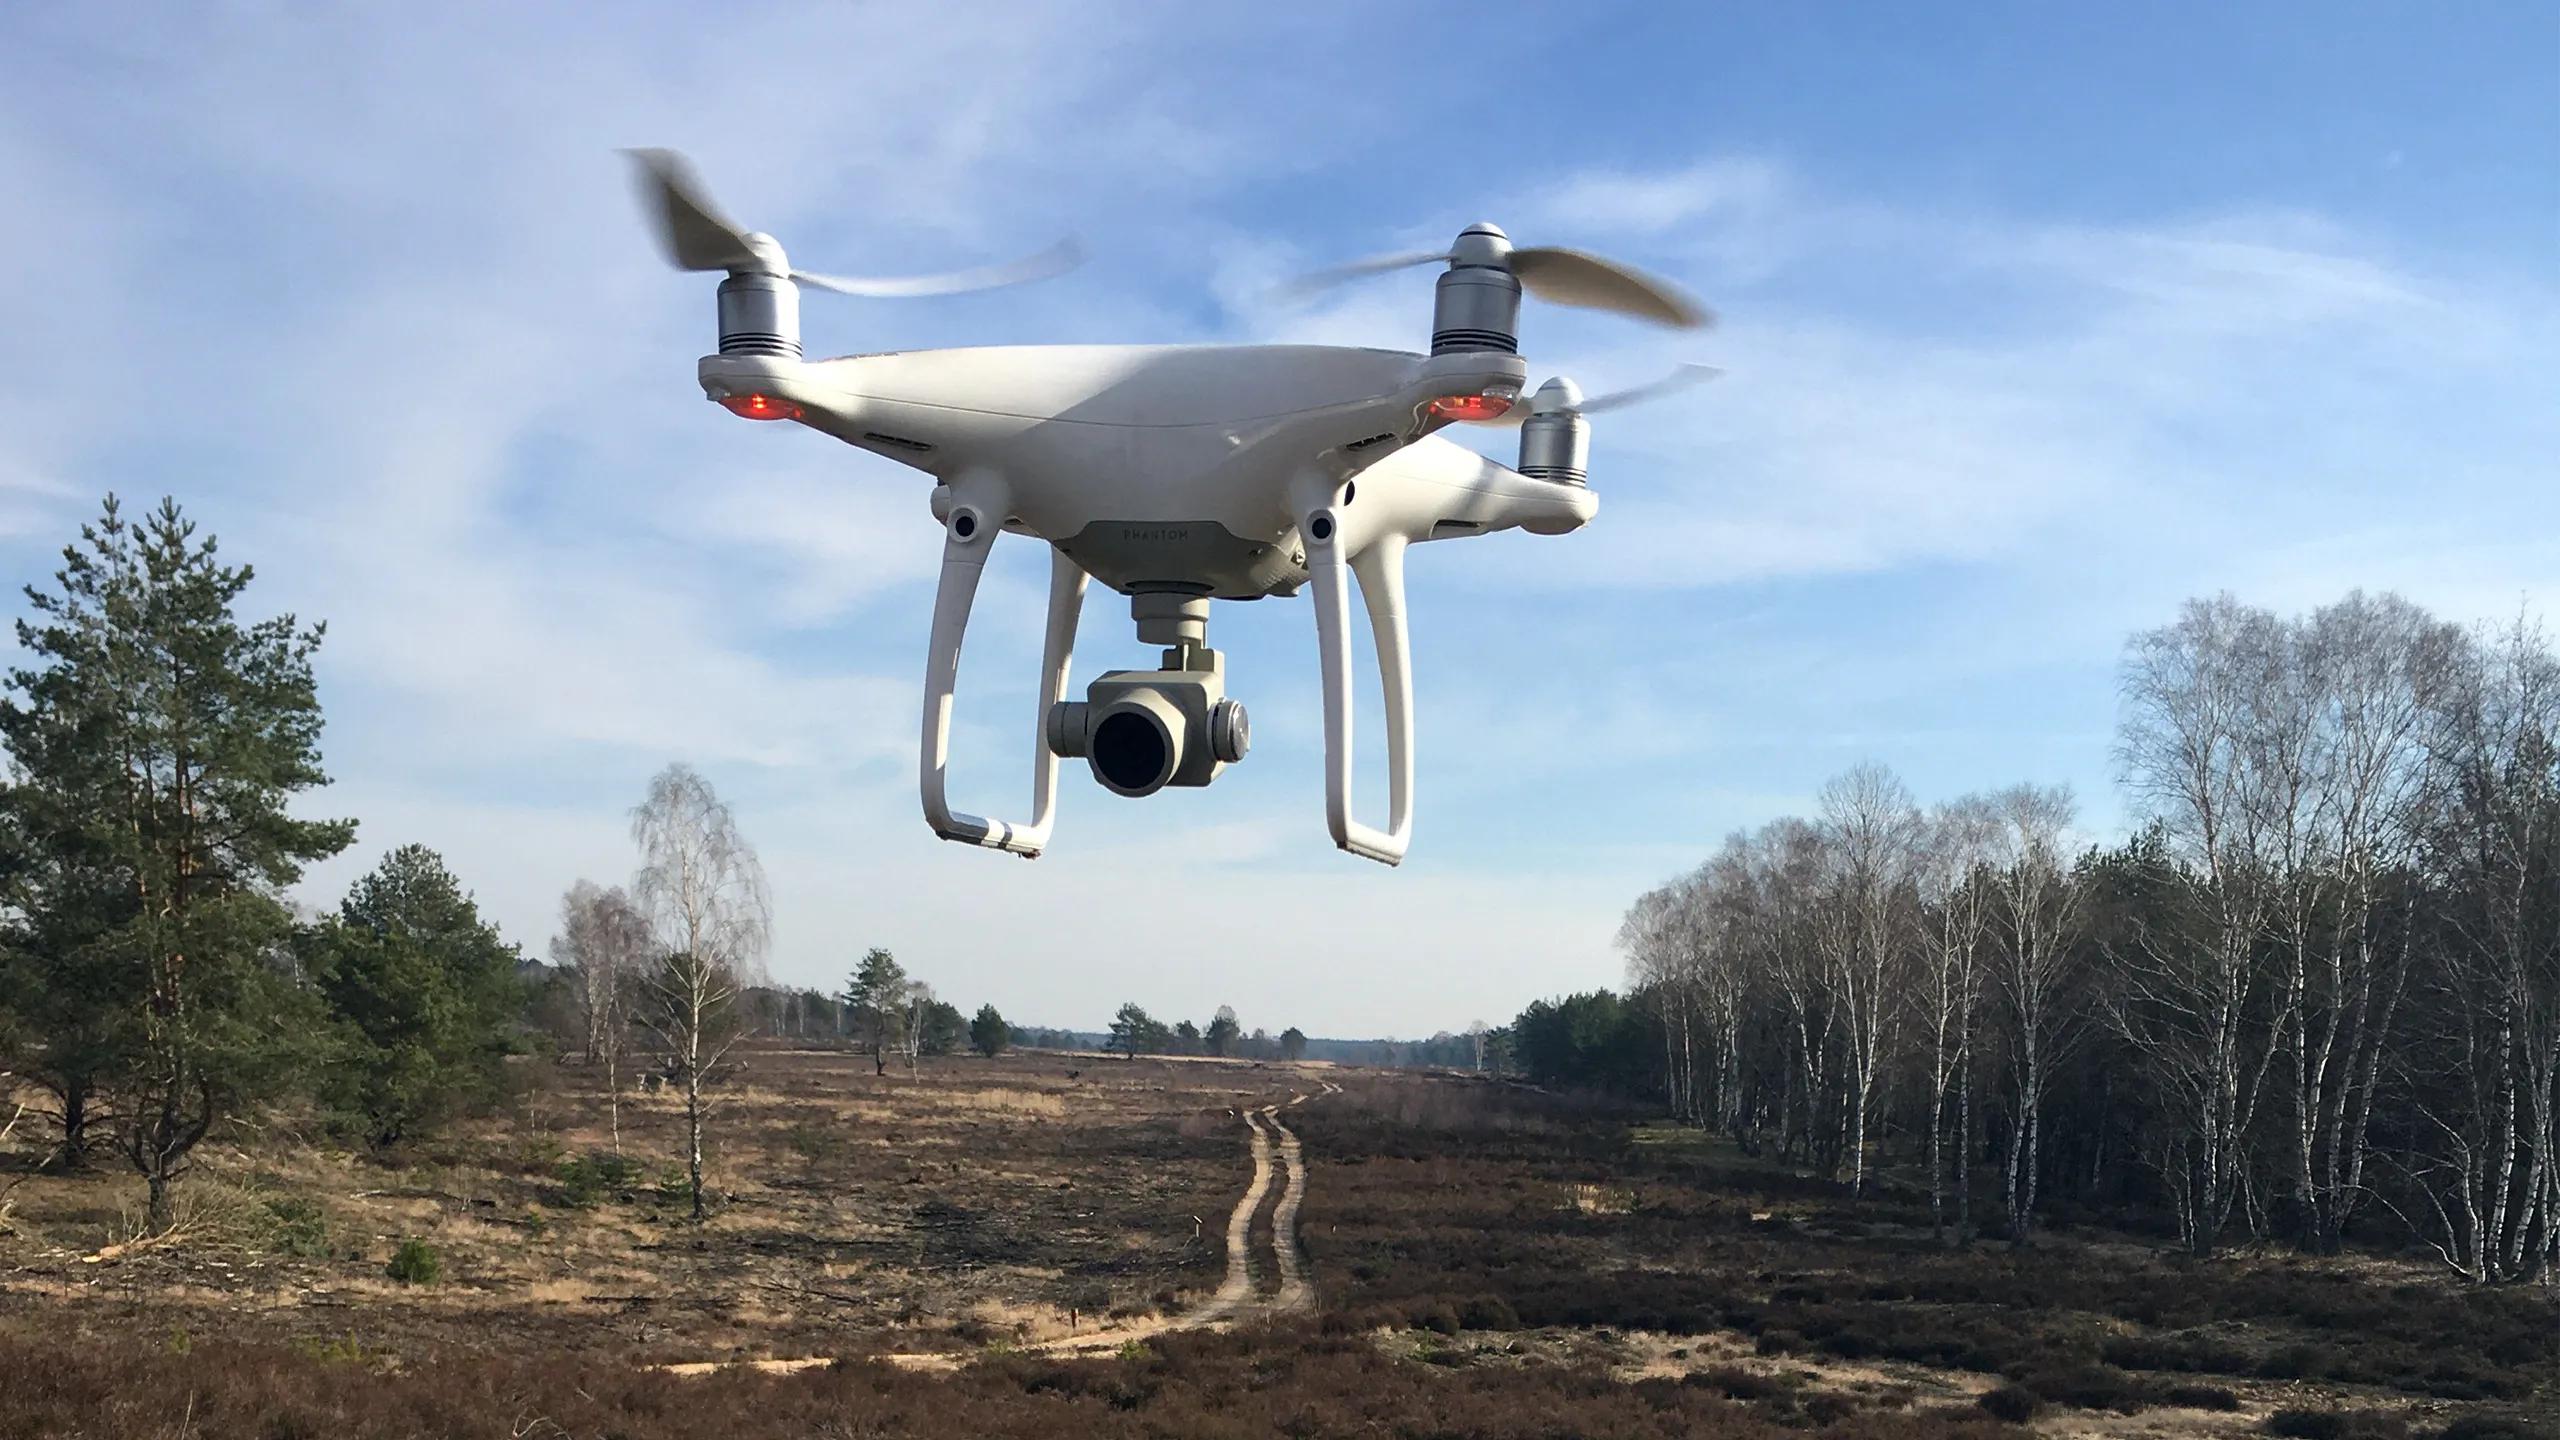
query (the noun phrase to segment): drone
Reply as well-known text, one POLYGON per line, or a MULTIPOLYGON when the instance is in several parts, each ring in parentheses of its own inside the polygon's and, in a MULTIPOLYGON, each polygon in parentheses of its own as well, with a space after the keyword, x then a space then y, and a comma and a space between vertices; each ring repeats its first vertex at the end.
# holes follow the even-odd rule
POLYGON ((1445 250, 1383 256, 1306 277, 1307 290, 1406 267, 1440 264, 1429 353, 1321 345, 1039 345, 896 351, 806 360, 798 324, 801 287, 877 299, 965 293, 1050 277, 1080 262, 1072 241, 1011 264, 919 277, 846 277, 796 270, 775 238, 727 219, 682 154, 633 149, 643 206, 668 259, 682 271, 727 272, 717 289, 718 349, 697 362, 705 396, 746 420, 795 422, 933 477, 929 509, 946 536, 930 628, 922 713, 920 788, 925 819, 942 839, 1037 859, 1051 839, 1062 758, 1083 758, 1102 787, 1128 798, 1208 784, 1250 750, 1250 722, 1207 638, 1211 603, 1312 593, 1320 660, 1327 827, 1340 850, 1393 866, 1407 855, 1413 824, 1415 721, 1404 563, 1410 545, 1515 530, 1553 536, 1581 529, 1598 511, 1587 477, 1591 415, 1656 397, 1716 373, 1697 365, 1640 388, 1592 398, 1561 376, 1528 393, 1516 335, 1523 295, 1693 330, 1713 321, 1697 302, 1654 276, 1576 249, 1516 246, 1497 225, 1472 224, 1445 250), (964 636, 991 547, 1000 532, 1040 538, 1052 549, 1029 821, 1011 822, 953 810, 947 796, 951 721, 964 636), (1384 829, 1354 818, 1351 592, 1355 580, 1371 630, 1383 687, 1389 795, 1384 829), (1107 672, 1069 699, 1071 657, 1090 579, 1126 596, 1140 643, 1163 648, 1158 669, 1107 672), (1518 426, 1518 465, 1494 462, 1438 433, 1455 424, 1518 426))

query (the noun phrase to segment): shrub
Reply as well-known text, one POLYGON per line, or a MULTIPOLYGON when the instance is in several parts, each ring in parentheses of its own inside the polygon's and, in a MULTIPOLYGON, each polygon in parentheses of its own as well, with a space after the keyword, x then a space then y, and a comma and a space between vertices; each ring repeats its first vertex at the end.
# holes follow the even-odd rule
POLYGON ((2103 1360, 2127 1369, 2248 1375, 2255 1368, 2250 1355, 2235 1346, 2201 1337, 2120 1336, 2107 1339, 2101 1350, 2103 1360))
POLYGON ((1454 1335, 1461 1329, 1459 1314, 1448 1302, 1443 1301, 1417 1307, 1410 1313, 1410 1323, 1417 1327, 1442 1335, 1454 1335))
POLYGON ((782 1133, 783 1146, 797 1158, 811 1166, 840 1163, 850 1156, 853 1143, 844 1127, 831 1123, 823 1124, 804 1121, 791 1126, 782 1133))
POLYGON ((329 1252, 329 1230, 326 1212, 319 1203, 306 1197, 286 1195, 266 1199, 265 1204, 272 1221, 268 1236, 268 1247, 276 1253, 302 1258, 325 1258, 329 1252))
POLYGON ((1507 1302, 1496 1296, 1480 1295, 1462 1302, 1457 1309, 1458 1324, 1469 1330, 1506 1330, 1519 1328, 1518 1316, 1507 1302))
POLYGON ((563 1203, 576 1208, 588 1208, 610 1195, 620 1194, 636 1189, 644 1173, 638 1162, 628 1157, 610 1152, 593 1152, 562 1162, 557 1169, 563 1203))
POLYGON ((2509 1416, 2469 1415, 2453 1420, 2438 1435, 2437 1440, 2549 1440, 2550 1432, 2509 1416))
POLYGON ((2265 1423, 2266 1433, 2306 1440, 2395 1440, 2408 1434, 2407 1420, 2398 1415, 2380 1411, 2336 1412, 2288 1409, 2275 1412, 2265 1423))
POLYGON ((386 1267, 388 1278, 405 1285, 433 1285, 441 1279, 441 1261, 436 1251, 422 1239, 411 1238, 403 1241, 386 1267))
POLYGON ((1976 1402, 1981 1409, 1995 1418, 2014 1424, 2026 1424, 2045 1408, 2045 1399, 2034 1391, 2014 1385, 2005 1385, 1982 1394, 1976 1402))
POLYGON ((2231 1413, 2241 1408, 2241 1400, 2233 1391, 2219 1386, 2192 1384, 2181 1384, 2168 1387, 2162 1397, 2169 1406, 2231 1413))
POLYGON ((1684 1377, 1683 1383, 1714 1389, 1728 1398, 1739 1401, 1764 1401, 1791 1393, 1795 1386, 1789 1381, 1729 1365, 1706 1368, 1684 1377))
POLYGON ((2075 1408, 2133 1413, 2153 1402, 2153 1393, 2146 1385, 2125 1372, 2108 1365, 2091 1363, 2033 1370, 2017 1378, 2018 1383, 2050 1402, 2075 1408))
POLYGON ((2299 1343, 2281 1347, 2265 1357, 2258 1366, 2258 1373, 2263 1377, 2281 1379, 2316 1379, 2336 1375, 2344 1363, 2344 1357, 2334 1346, 2299 1343))
POLYGON ((1802 1406, 1805 1415, 1814 1423, 1827 1426, 1835 1425, 1857 1412, 1858 1402, 1852 1397, 1834 1392, 1820 1392, 1803 1399, 1802 1406))

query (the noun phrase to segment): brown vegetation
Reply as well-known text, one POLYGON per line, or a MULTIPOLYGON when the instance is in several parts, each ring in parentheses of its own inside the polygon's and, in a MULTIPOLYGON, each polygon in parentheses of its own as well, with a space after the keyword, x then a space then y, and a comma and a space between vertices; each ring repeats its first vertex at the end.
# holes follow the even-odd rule
POLYGON ((2164 1244, 2066 1228, 2025 1249, 1950 1250, 1930 1241, 1925 1193, 1888 1170, 1853 1209, 1839 1188, 1595 1102, 1454 1079, 1328 1071, 1340 1087, 1283 1112, 1309 1170, 1298 1221, 1319 1313, 1221 1330, 1159 1331, 1089 1357, 1030 1353, 1072 1329, 1199 1306, 1225 1271, 1218 1230, 1250 1176, 1241 1110, 1319 1088, 1309 1073, 1142 1060, 1098 1065, 1048 1054, 931 1063, 912 1081, 850 1053, 750 1051, 712 1158, 712 1219, 682 1220, 683 1186, 655 1173, 680 1149, 679 1118, 664 1095, 639 1097, 625 1115, 628 1167, 612 1165, 585 1070, 547 1068, 506 1116, 386 1167, 267 1136, 227 1156, 195 1236, 87 1264, 117 1225, 118 1177, 37 1178, 23 1186, 0 1257, 0 1435, 661 1435, 1529 1436, 2150 1434, 2531 1435, 2549 1422, 2560 1296, 2470 1289, 2412 1268, 2290 1256, 2197 1261, 2164 1244), (760 1356, 818 1359, 789 1373, 666 1374, 653 1364, 760 1356), (383 1267, 413 1237, 439 1257, 439 1283, 400 1285, 383 1267), (923 1351, 960 1362, 923 1371, 870 1362, 923 1351))
MULTIPOLYGON (((933 1062, 911 1079, 844 1052, 749 1050, 710 1140, 711 1219, 688 1223, 681 1105, 667 1093, 625 1097, 622 1156, 614 1156, 602 1088, 584 1067, 525 1066, 525 1090, 498 1116, 381 1160, 297 1142, 280 1126, 236 1135, 180 1199, 190 1210, 180 1241, 87 1263, 136 1232, 130 1181, 115 1172, 28 1175, 12 1194, 0 1317, 45 1325, 319 1343, 354 1337, 367 1349, 593 1349, 635 1361, 941 1348, 1064 1328, 1069 1317, 1172 1308, 1215 1287, 1224 1264, 1215 1233, 1196 1239, 1193 1215, 1223 1217, 1251 1168, 1229 1109, 1244 1099, 1287 1100, 1286 1075, 1145 1061, 1098 1067, 1043 1054, 933 1062), (423 1239, 441 1259, 441 1283, 403 1287, 383 1273, 398 1246, 423 1239)), ((24 1171, 33 1149, 7 1158, 24 1171)))

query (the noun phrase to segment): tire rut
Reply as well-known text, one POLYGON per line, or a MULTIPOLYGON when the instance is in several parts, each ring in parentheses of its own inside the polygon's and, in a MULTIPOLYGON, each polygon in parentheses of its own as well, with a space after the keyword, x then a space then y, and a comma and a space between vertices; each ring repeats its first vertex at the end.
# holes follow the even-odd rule
MULTIPOLYGON (((1186 1312, 1116 1325, 1023 1346, 1024 1353, 1069 1357, 1106 1351, 1158 1334, 1229 1324, 1243 1318, 1313 1309, 1316 1297, 1297 1235, 1297 1219, 1308 1186, 1303 1146, 1298 1136, 1278 1118, 1280 1111, 1342 1089, 1328 1080, 1320 1092, 1295 1094, 1285 1103, 1236 1110, 1247 1125, 1253 1176, 1231 1213, 1226 1228, 1227 1269, 1221 1284, 1208 1300, 1186 1312), (1285 1180, 1272 1214, 1271 1269, 1276 1288, 1267 1299, 1257 1297, 1252 1223, 1272 1189, 1275 1147, 1285 1180)), ((822 1358, 699 1363, 653 1367, 680 1374, 700 1374, 736 1365, 781 1372, 829 1362, 822 1358)), ((964 1352, 938 1352, 879 1356, 906 1369, 953 1369, 971 1358, 964 1352)))

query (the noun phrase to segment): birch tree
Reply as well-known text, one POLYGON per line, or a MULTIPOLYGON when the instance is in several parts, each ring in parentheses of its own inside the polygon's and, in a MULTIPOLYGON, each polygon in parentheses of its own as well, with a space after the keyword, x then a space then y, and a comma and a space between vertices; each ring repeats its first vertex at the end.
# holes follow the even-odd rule
POLYGON ((2044 1107, 2056 1060, 2075 1036, 2071 999, 2073 944, 2082 904, 2081 888, 2066 867, 2062 851, 2076 811, 2069 788, 2020 785, 2001 792, 1991 800, 1991 862, 1987 872, 1994 914, 1993 968, 2008 1027, 2013 1132, 2002 1195, 2011 1239, 2022 1243, 2032 1231, 2040 1173, 2044 1107))
POLYGON ((634 990, 650 977, 651 925, 621 886, 607 888, 580 878, 562 898, 561 932, 550 941, 552 961, 569 971, 584 1027, 586 1062, 601 1065, 608 1105, 611 1142, 616 1155, 621 1153, 619 1111, 634 990))
POLYGON ((2260 732, 2283 659, 2283 637, 2275 617, 2222 596, 2189 603, 2178 623, 2136 637, 2129 646, 2119 756, 2136 805, 2156 823, 2169 847, 2164 911, 2146 916, 2121 956, 2123 987, 2109 1013, 2117 1029, 2146 1067, 2172 1122, 2153 1158, 2175 1200, 2182 1237, 2199 1255, 2217 1248, 2249 1182, 2248 1145, 2286 1016, 2270 1012, 2282 999, 2260 959, 2276 896, 2270 852, 2281 848, 2279 796, 2292 777, 2272 773, 2269 757, 2282 749, 2260 732))
POLYGON ((1976 796, 1939 806, 1931 816, 1918 870, 1922 907, 1919 982, 1914 988, 1918 1033, 1926 1038, 1929 1087, 1928 1152, 1933 1236, 1946 1238, 1948 1101, 1953 1096, 1957 1113, 1954 1153, 1955 1237, 1960 1244, 1970 1238, 1976 1012, 1981 998, 1990 920, 1985 872, 1997 823, 1988 804, 1976 796))
POLYGON ((2478 645, 2439 704, 2433 741, 2449 787, 2432 846, 2452 893, 2445 917, 2450 939, 2432 982, 2437 1013, 2420 1055, 2431 1056, 2429 1093, 2420 1104, 2430 1142, 2414 1165, 2433 1224, 2432 1242, 2449 1266, 2475 1281, 2512 1281, 2560 1274, 2560 898, 2560 659, 2539 632, 2522 622, 2478 645))
POLYGON ((2363 1196, 2371 1118, 2389 1039, 2405 993, 2416 934, 2405 913, 2393 924, 2383 914, 2388 890, 2397 890, 2403 912, 2417 897, 2409 876, 2439 773, 2427 750, 2429 715, 2463 646, 2462 636, 2396 596, 2369 598, 2359 592, 2315 613, 2296 635, 2296 665, 2308 678, 2316 701, 2310 746, 2312 860, 2291 892, 2285 951, 2291 1034, 2294 1186, 2306 1247, 2333 1252, 2363 1196))
POLYGON ((1885 1065, 1888 1032, 1900 1010, 1895 989, 1907 954, 1905 890, 1910 881, 1918 816, 1907 789, 1884 767, 1868 763, 1854 768, 1825 785, 1821 798, 1824 829, 1834 858, 1834 903, 1827 907, 1824 928, 1828 986, 1847 1033, 1845 1117, 1853 1196, 1863 1190, 1869 1124, 1885 1065))
POLYGON ((702 776, 679 762, 660 772, 631 818, 631 834, 642 856, 633 896, 648 922, 658 955, 648 979, 644 1021, 653 1032, 681 1097, 685 1121, 685 1154, 693 1219, 705 1214, 703 1133, 709 1105, 706 1093, 743 1031, 734 1012, 743 983, 762 976, 770 932, 770 905, 762 866, 728 808, 702 776))

